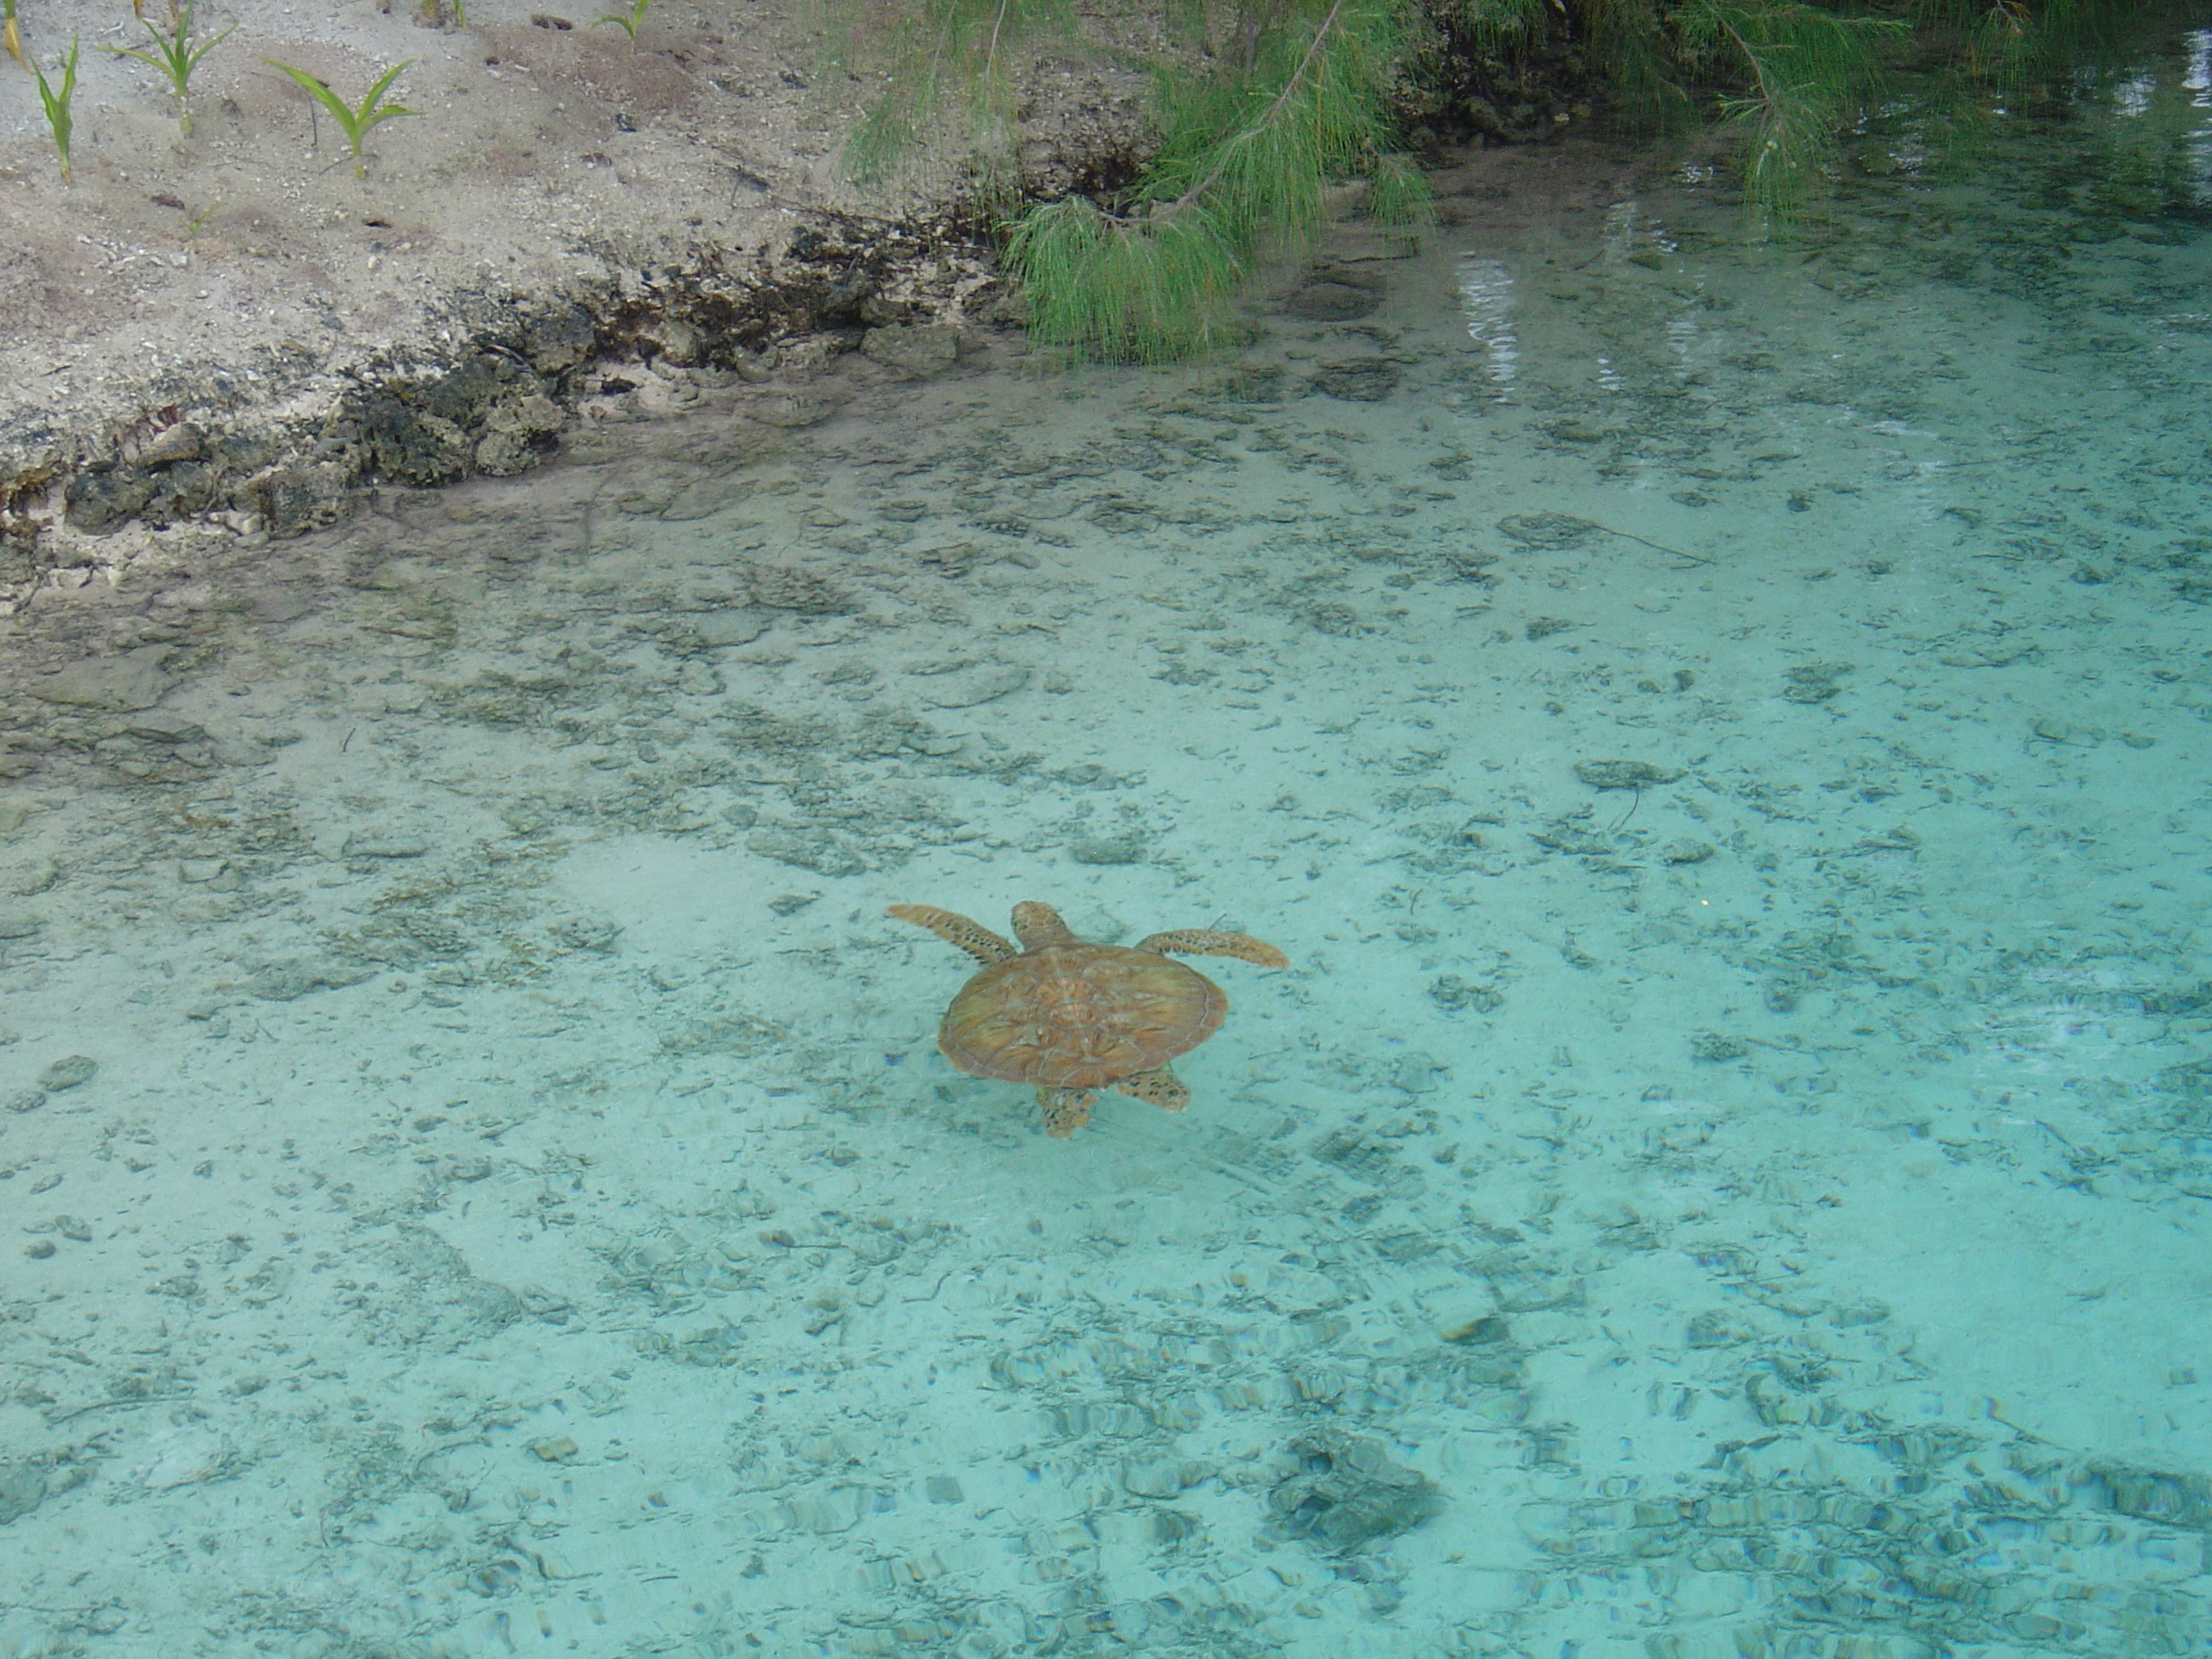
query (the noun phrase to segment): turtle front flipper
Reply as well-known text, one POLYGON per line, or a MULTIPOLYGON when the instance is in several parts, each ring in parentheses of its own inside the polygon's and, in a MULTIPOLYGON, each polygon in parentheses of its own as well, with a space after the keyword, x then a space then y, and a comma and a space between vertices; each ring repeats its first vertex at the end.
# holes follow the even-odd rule
POLYGON ((1182 929, 1154 933, 1139 941, 1133 948, 1143 951, 1231 957, 1267 968, 1287 968, 1288 959, 1279 949, 1247 934, 1206 929, 1182 929))
POLYGON ((886 915, 925 927, 985 965, 1012 957, 1018 951, 1011 942, 967 917, 934 907, 903 904, 888 906, 886 915))
POLYGON ((1170 1067, 1161 1066, 1130 1074, 1115 1085, 1121 1093, 1172 1112, 1184 1110, 1192 1097, 1189 1090, 1170 1067))
POLYGON ((1064 1139, 1088 1122, 1097 1095, 1094 1090, 1041 1087, 1036 1091, 1049 1137, 1064 1139))

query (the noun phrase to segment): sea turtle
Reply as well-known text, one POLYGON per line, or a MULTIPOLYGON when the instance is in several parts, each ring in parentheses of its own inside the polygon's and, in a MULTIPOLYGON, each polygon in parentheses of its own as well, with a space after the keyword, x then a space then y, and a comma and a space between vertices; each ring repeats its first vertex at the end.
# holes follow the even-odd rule
POLYGON ((1218 1030, 1228 1008, 1224 994, 1206 976, 1164 954, 1170 951, 1232 957, 1272 969, 1289 965, 1277 948, 1242 933, 1195 928, 1152 933, 1131 948, 1093 944, 1078 939, 1054 908, 1028 901, 1013 908, 1012 924, 1020 948, 965 916, 926 905, 892 905, 887 914, 928 929, 984 964, 954 997, 939 1029, 939 1048, 956 1067, 981 1077, 1036 1085, 1049 1135, 1063 1139, 1087 1121, 1098 1089, 1107 1085, 1171 1111, 1182 1109, 1191 1097, 1167 1064, 1218 1030))

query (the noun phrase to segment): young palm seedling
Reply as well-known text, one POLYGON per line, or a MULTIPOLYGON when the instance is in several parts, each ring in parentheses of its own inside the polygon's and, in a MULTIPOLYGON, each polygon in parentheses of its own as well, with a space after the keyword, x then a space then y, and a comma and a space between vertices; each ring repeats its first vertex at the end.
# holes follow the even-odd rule
POLYGON ((187 100, 189 79, 203 58, 235 28, 235 25, 196 46, 191 40, 192 5, 187 3, 174 16, 173 33, 165 36, 152 21, 142 20, 153 40, 153 51, 107 47, 112 54, 137 58, 167 76, 176 97, 181 137, 191 135, 191 119, 187 100))
POLYGON ((368 88, 357 107, 349 107, 325 83, 304 70, 266 57, 261 60, 289 75, 332 116, 349 141, 357 179, 367 178, 362 143, 375 125, 394 117, 417 114, 416 111, 392 103, 380 103, 384 94, 413 59, 404 60, 385 71, 368 88))
POLYGON ((50 84, 44 71, 32 64, 57 151, 62 180, 65 187, 74 185, 70 148, 72 126, 70 106, 76 88, 80 48, 75 35, 68 55, 60 60, 61 82, 58 92, 50 84))
POLYGON ((15 0, 0 0, 0 45, 3 45, 8 55, 26 69, 30 67, 22 53, 15 0))
POLYGON ((634 0, 628 13, 612 13, 602 15, 589 26, 595 28, 602 24, 611 23, 623 29, 629 40, 634 56, 637 50, 638 32, 651 0, 634 0))

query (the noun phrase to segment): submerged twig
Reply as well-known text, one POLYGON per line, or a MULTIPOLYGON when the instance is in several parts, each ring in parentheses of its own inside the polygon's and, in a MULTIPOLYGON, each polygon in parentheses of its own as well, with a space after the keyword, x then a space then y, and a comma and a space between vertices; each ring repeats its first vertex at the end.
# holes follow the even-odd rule
POLYGON ((1659 544, 1644 538, 1592 521, 1588 521, 1607 533, 1622 538, 1671 556, 1686 560, 1695 564, 1708 566, 1715 565, 1717 562, 1713 559, 1689 553, 1659 544))

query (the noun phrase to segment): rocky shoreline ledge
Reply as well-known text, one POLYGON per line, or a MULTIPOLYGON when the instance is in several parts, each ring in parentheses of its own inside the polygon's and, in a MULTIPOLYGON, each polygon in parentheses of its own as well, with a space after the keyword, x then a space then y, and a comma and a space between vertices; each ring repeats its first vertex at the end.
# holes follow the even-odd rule
POLYGON ((528 471, 562 451, 563 433, 720 406, 771 428, 804 428, 833 413, 842 398, 815 389, 826 370, 850 355, 857 361, 842 382, 927 379, 951 367, 982 330, 1016 327, 988 254, 949 221, 888 222, 822 214, 797 229, 777 259, 696 246, 669 264, 616 269, 609 259, 560 293, 532 296, 484 289, 453 294, 408 345, 357 359, 292 363, 283 347, 264 352, 256 368, 209 368, 197 389, 188 372, 169 374, 148 389, 146 411, 118 431, 82 433, 21 419, 0 451, 0 611, 13 611, 40 587, 174 570, 212 539, 241 546, 298 536, 339 522, 371 489, 422 489, 528 471))
MULTIPOLYGON (((353 0, 303 12, 278 0, 226 0, 205 27, 227 33, 193 82, 190 123, 121 48, 144 46, 143 25, 88 0, 46 0, 24 20, 26 53, 49 71, 73 40, 82 45, 72 184, 63 175, 28 76, 0 104, 0 300, 12 323, 0 343, 0 614, 12 614, 40 590, 188 568, 213 547, 289 538, 337 521, 370 489, 412 489, 530 470, 583 428, 727 404, 771 424, 803 424, 821 404, 826 366, 851 356, 840 386, 941 372, 978 331, 1015 326, 957 169, 925 167, 879 194, 858 190, 840 172, 841 143, 878 84, 825 61, 817 18, 762 0, 655 0, 634 50, 611 31, 548 12, 404 9, 353 0), (349 95, 396 64, 409 118, 379 125, 361 167, 287 73, 295 65, 349 95)), ((1043 192, 1092 185, 1142 147, 1143 78, 1072 59, 1035 66, 1039 94, 1024 175, 1043 192)))
MULTIPOLYGON (((559 15, 421 7, 344 0, 308 19, 279 0, 227 0, 231 35, 195 79, 191 131, 118 49, 144 45, 140 25, 87 0, 45 0, 26 42, 34 62, 81 37, 86 49, 74 186, 64 185, 33 98, 0 101, 0 297, 14 324, 0 344, 0 617, 15 613, 40 589, 184 569, 208 548, 292 538, 337 521, 371 489, 416 489, 530 470, 583 428, 725 405, 768 426, 800 426, 826 412, 824 371, 845 390, 943 373, 974 343, 1021 326, 957 170, 921 173, 881 198, 854 190, 838 171, 839 146, 876 84, 826 64, 816 18, 760 0, 656 0, 636 49, 559 15), (294 64, 348 91, 397 63, 410 118, 382 125, 359 172, 282 67, 294 64)), ((1024 114, 1024 187, 1045 198, 1127 179, 1146 146, 1145 77, 1073 53, 1031 66, 1024 114)), ((1415 144, 1540 143, 1586 117, 1578 58, 1562 47, 1525 67, 1449 57, 1405 113, 1415 144)))

